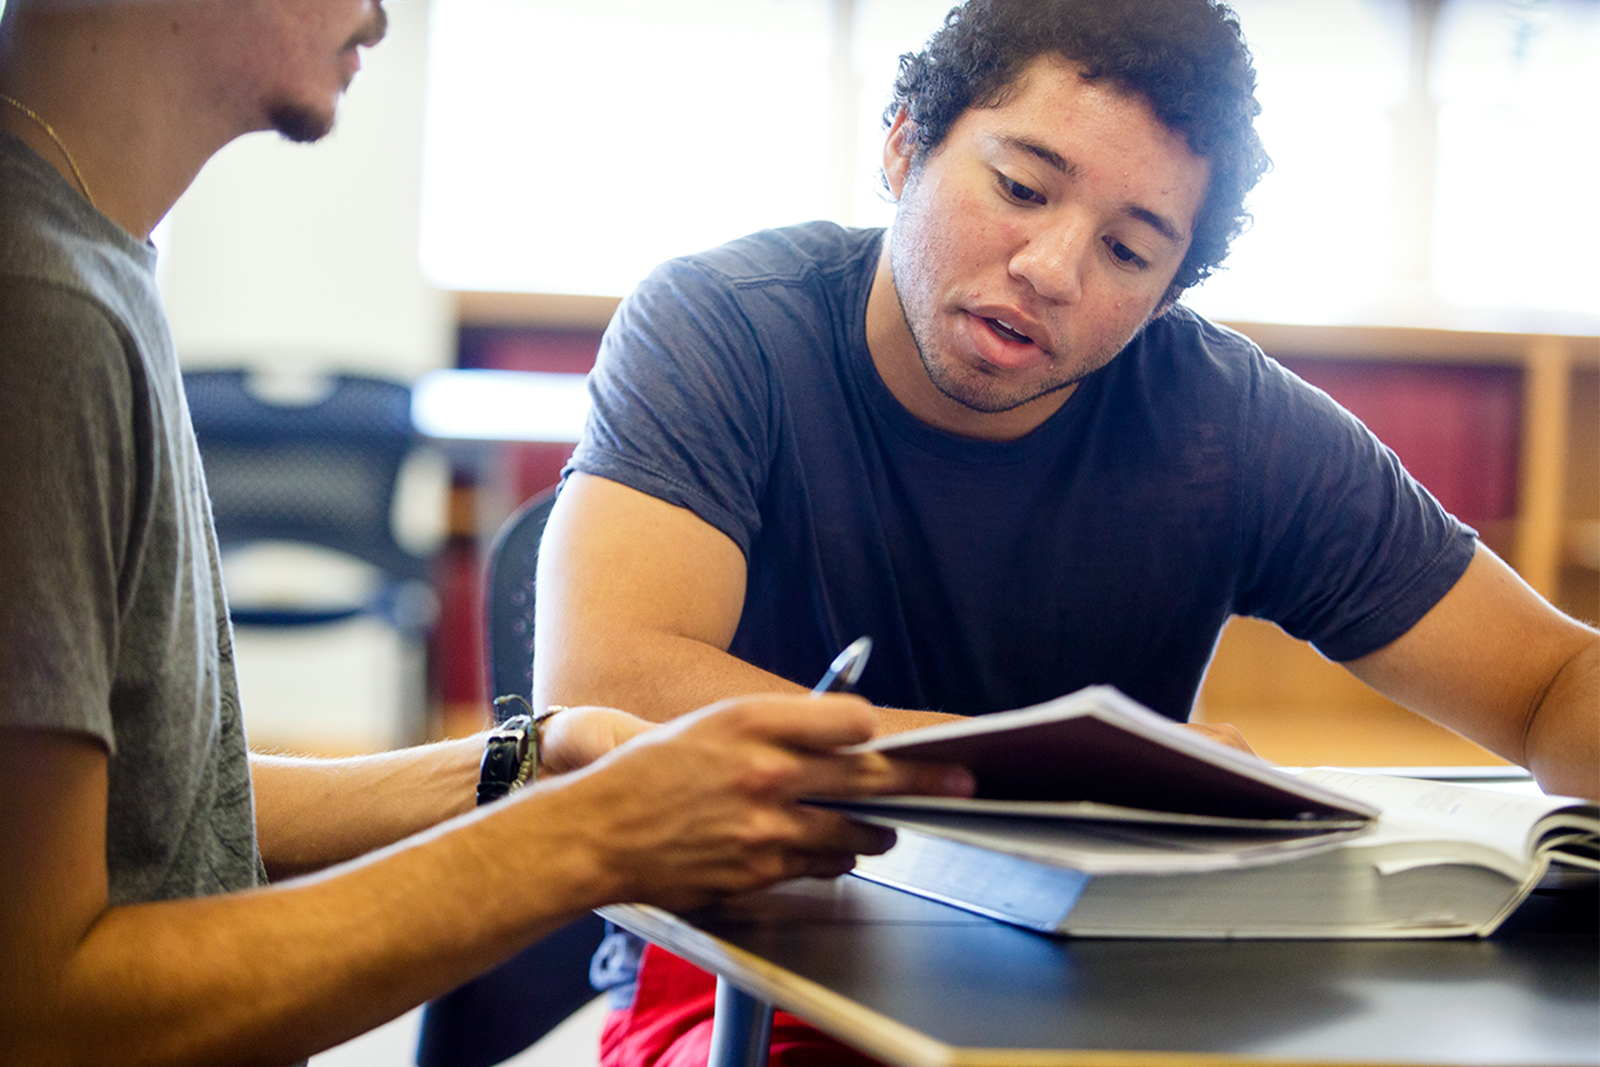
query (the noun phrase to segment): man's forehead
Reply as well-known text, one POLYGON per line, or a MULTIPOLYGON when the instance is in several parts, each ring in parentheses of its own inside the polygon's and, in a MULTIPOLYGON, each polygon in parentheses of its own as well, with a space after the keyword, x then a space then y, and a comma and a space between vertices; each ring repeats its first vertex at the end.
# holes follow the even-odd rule
MULTIPOLYGON (((1181 188, 1197 178, 1203 189, 1210 177, 1210 160, 1192 151, 1186 135, 1162 121, 1145 95, 1107 79, 1087 77, 1083 65, 1051 52, 1031 59, 987 104, 970 106, 957 121, 974 120, 988 127, 984 138, 997 147, 1023 154, 1069 179, 1077 177, 1081 161, 1077 151, 1085 131, 1097 125, 1101 131, 1111 129, 1149 156, 1148 177, 1170 174, 1169 188, 1181 188)), ((1129 214, 1155 227, 1167 240, 1186 242, 1192 219, 1173 219, 1136 204, 1129 214)))

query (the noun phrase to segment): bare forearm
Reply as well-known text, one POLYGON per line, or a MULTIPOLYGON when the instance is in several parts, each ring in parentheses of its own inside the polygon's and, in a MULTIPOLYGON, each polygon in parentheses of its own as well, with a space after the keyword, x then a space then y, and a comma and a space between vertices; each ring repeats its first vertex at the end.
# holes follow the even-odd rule
POLYGON ((666 634, 635 633, 626 635, 608 634, 603 641, 576 636, 541 643, 535 662, 534 694, 536 706, 596 704, 619 708, 660 723, 725 698, 756 692, 805 692, 805 687, 754 666, 702 641, 666 634), (592 654, 595 647, 609 650, 605 655, 592 654))
POLYGON ((589 848, 565 828, 573 824, 560 796, 529 796, 546 809, 535 819, 516 818, 512 805, 458 828, 314 877, 247 894, 111 908, 90 928, 45 1002, 12 1003, 5 1063, 287 1063, 340 1042, 452 987, 608 896, 589 848))
MULTIPOLYGON (((578 654, 588 642, 552 643, 547 656, 543 645, 536 663, 535 690, 537 704, 564 704, 595 703, 618 707, 659 722, 722 699, 757 692, 804 692, 808 688, 756 667, 728 653, 701 642, 679 637, 641 636, 623 643, 613 637, 604 646, 628 651, 603 658, 578 654)), ((936 712, 875 707, 876 734, 894 733, 962 717, 936 712)))
POLYGON ((1530 719, 1525 744, 1526 764, 1546 792, 1600 800, 1600 636, 1596 636, 1590 644, 1564 663, 1530 719))
POLYGON ((252 754, 251 767, 257 807, 258 839, 270 876, 278 879, 327 867, 381 848, 469 810, 474 802, 474 785, 483 749, 483 739, 474 737, 368 756, 340 759, 321 759, 252 754))
POLYGON ((1406 633, 1383 648, 1346 664, 1356 675, 1392 699, 1460 733, 1510 761, 1530 769, 1547 792, 1596 797, 1600 785, 1600 633, 1564 615, 1531 589, 1506 563, 1480 543, 1466 571, 1451 590, 1406 633))
POLYGON ((835 752, 871 736, 871 717, 862 703, 842 699, 764 697, 737 701, 647 731, 580 770, 562 774, 360 860, 271 888, 182 901, 109 906, 104 834, 108 773, 106 754, 93 740, 51 731, 0 730, 0 939, 0 1067, 87 1063, 166 1064, 289 1062, 354 1035, 463 981, 588 908, 616 901, 637 901, 680 910, 787 878, 842 874, 857 853, 887 848, 886 833, 797 801, 803 797, 918 792, 969 794, 971 778, 951 768, 895 763, 877 754, 835 752))

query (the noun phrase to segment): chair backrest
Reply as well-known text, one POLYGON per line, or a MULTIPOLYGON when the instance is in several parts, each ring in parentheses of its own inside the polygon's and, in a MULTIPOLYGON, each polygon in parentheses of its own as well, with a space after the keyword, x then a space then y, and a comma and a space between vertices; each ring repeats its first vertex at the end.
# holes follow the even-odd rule
MULTIPOLYGON (((491 1067, 527 1048, 598 994, 589 979, 590 961, 607 934, 608 924, 593 913, 551 933, 493 969, 427 1004, 421 1021, 417 1059, 419 1067, 491 1067)), ((500 527, 487 554, 485 603, 487 619, 488 669, 492 695, 531 695, 537 562, 541 538, 558 490, 553 487, 530 499, 500 527)))
POLYGON ((487 559, 485 601, 489 682, 491 696, 515 694, 528 698, 531 694, 537 584, 537 565, 540 542, 558 490, 554 486, 532 498, 502 524, 489 549, 487 559))
POLYGON ((328 391, 306 404, 274 402, 256 393, 243 370, 185 372, 184 385, 205 469, 219 541, 225 549, 263 540, 307 543, 343 552, 376 566, 394 581, 426 578, 429 561, 402 548, 393 534, 392 513, 401 468, 417 440, 411 421, 409 387, 384 379, 345 375, 330 378, 328 391))

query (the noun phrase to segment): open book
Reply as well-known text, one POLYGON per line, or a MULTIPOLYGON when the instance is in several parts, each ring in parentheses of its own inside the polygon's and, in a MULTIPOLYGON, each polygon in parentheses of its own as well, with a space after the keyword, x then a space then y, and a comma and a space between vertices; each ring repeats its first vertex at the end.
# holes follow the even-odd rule
POLYGON ((1229 937, 1401 937, 1486 935, 1536 886, 1552 854, 1594 868, 1600 808, 1571 798, 1514 795, 1432 782, 1328 769, 1292 775, 1150 712, 1112 689, 1098 686, 1031 708, 879 738, 862 747, 906 758, 958 762, 972 767, 979 785, 974 799, 894 797, 824 802, 858 819, 896 828, 901 840, 887 855, 859 860, 862 876, 1035 929, 1082 936, 1229 937))

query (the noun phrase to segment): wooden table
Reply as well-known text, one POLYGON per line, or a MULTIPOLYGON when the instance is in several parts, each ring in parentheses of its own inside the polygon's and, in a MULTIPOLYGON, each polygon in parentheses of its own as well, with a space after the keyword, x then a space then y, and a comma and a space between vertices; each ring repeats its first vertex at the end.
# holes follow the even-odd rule
POLYGON ((851 877, 832 882, 802 880, 681 916, 644 906, 607 907, 605 917, 721 976, 712 1065, 765 1062, 764 1006, 774 1003, 876 1057, 903 1067, 1007 1067, 1264 1064, 1436 1064, 1449 1065, 1600 1064, 1600 898, 1588 891, 1536 895, 1488 940, 1330 941, 1056 940, 851 877))

